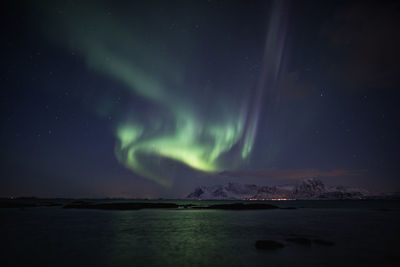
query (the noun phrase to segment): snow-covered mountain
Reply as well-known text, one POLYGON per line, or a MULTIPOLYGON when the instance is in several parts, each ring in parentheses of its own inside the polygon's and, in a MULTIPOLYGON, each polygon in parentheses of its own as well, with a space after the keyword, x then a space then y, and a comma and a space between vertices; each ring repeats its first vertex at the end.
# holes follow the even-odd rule
POLYGON ((188 195, 187 198, 200 199, 247 199, 252 197, 257 194, 258 190, 259 190, 259 186, 255 185, 247 184, 227 183, 229 184, 221 185, 205 186, 201 186, 195 189, 195 191, 188 195))
POLYGON ((340 186, 336 186, 326 187, 321 180, 314 178, 305 179, 292 184, 273 186, 259 186, 252 184, 245 184, 229 183, 224 185, 200 186, 187 196, 187 198, 194 199, 274 199, 360 199, 368 196, 368 192, 363 189, 340 186))

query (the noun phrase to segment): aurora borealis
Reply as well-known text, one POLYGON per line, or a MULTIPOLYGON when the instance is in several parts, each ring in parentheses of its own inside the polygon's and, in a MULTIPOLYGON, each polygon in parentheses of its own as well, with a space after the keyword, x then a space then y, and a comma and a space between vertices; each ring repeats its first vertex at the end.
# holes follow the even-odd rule
POLYGON ((395 138, 394 115, 397 111, 394 94, 398 81, 394 62, 398 57, 396 45, 398 38, 390 26, 399 22, 396 14, 390 11, 383 22, 380 18, 393 4, 329 3, 325 5, 310 1, 299 3, 288 1, 136 1, 129 3, 114 1, 46 1, 39 3, 24 0, 21 5, 9 3, 5 20, 7 39, 3 50, 5 66, 0 80, 3 89, 2 102, 2 166, 4 170, 1 193, 7 195, 17 190, 21 194, 47 194, 50 187, 61 195, 128 196, 181 196, 195 185, 232 180, 245 183, 273 183, 282 179, 301 177, 309 170, 323 178, 356 184, 360 183, 383 188, 397 186, 395 159, 398 144, 395 138), (356 28, 365 29, 358 35, 349 34, 356 28), (363 10, 358 17, 352 16, 354 9, 363 10), (378 5, 382 12, 374 13, 378 5))
POLYGON ((138 110, 131 106, 129 114, 124 114, 118 109, 112 111, 118 114, 115 132, 118 142, 115 149, 116 156, 120 162, 135 173, 167 186, 166 173, 158 174, 151 166, 151 160, 144 160, 140 157, 159 156, 178 161, 192 168, 205 172, 214 172, 232 169, 250 156, 256 135, 257 125, 263 91, 268 90, 273 91, 276 81, 283 52, 285 31, 282 15, 285 3, 276 3, 271 7, 270 22, 268 26, 265 43, 265 53, 262 64, 263 73, 256 81, 254 96, 250 97, 249 91, 242 94, 246 100, 241 102, 215 86, 212 90, 224 92, 221 96, 213 94, 205 103, 196 103, 200 88, 189 83, 184 75, 188 59, 187 53, 177 53, 188 46, 191 53, 197 53, 191 41, 181 40, 179 36, 170 36, 160 40, 160 36, 166 37, 161 25, 167 24, 168 18, 157 19, 155 33, 151 32, 145 35, 141 30, 145 24, 145 19, 139 17, 132 27, 128 27, 113 16, 102 17, 102 10, 96 6, 84 5, 77 8, 70 4, 61 7, 64 12, 55 19, 51 16, 57 8, 50 6, 46 9, 52 23, 56 22, 54 31, 61 31, 67 33, 59 41, 78 51, 79 55, 84 58, 88 68, 106 75, 124 85, 131 93, 130 97, 141 97, 151 102, 163 115, 156 114, 151 117, 137 115, 138 110), (213 114, 205 114, 209 108, 213 110, 213 114), (97 30, 91 31, 91 26, 97 30), (160 53, 163 48, 166 52, 160 53), (153 123, 147 122, 154 119, 153 123))

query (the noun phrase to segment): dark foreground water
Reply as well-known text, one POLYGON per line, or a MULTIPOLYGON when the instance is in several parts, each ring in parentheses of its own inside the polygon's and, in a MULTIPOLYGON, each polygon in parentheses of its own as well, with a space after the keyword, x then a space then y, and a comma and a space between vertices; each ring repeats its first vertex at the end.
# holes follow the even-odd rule
MULTIPOLYGON (((258 211, 196 210, 180 209, 170 210, 152 209, 133 211, 76 210, 57 207, 43 207, 19 209, 0 209, 0 266, 245 266, 400 266, 400 201, 288 201, 286 202, 267 202, 275 205, 299 207, 295 210, 262 210, 258 211), (326 239, 334 242, 335 246, 324 246, 315 244, 304 246, 285 241, 286 237, 301 237, 326 239), (254 245, 256 240, 269 239, 279 241, 285 244, 284 248, 273 251, 257 250, 254 245)), ((203 205, 207 202, 190 202, 203 205)))

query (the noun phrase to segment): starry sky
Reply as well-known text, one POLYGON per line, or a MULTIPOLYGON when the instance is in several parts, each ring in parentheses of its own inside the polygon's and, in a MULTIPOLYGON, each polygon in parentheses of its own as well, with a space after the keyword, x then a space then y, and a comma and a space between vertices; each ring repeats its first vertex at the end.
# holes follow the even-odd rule
POLYGON ((363 187, 373 191, 400 191, 398 159, 399 145, 398 117, 400 44, 400 4, 390 1, 200 1, 6 1, 1 3, 0 121, 0 196, 83 197, 136 197, 140 198, 183 197, 197 186, 231 182, 273 185, 310 177, 318 177, 326 183, 363 187))

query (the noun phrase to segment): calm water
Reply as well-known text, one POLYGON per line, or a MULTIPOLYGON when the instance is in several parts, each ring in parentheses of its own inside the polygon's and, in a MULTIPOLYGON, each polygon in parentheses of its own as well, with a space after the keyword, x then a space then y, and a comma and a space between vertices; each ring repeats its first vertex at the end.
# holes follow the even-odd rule
MULTIPOLYGON (((292 266, 399 266, 400 202, 396 201, 289 201, 272 203, 281 206, 293 206, 302 208, 295 210, 231 211, 221 210, 157 210, 153 209, 133 211, 67 210, 56 207, 46 207, 19 209, 0 209, 1 266, 32 265, 51 266, 292 266), (308 247, 285 242, 285 238, 295 236, 326 239, 335 242, 333 248, 315 245, 308 247), (285 243, 286 247, 277 251, 262 251, 255 249, 254 242, 260 239, 271 239, 285 243)), ((210 204, 210 202, 194 202, 194 204, 210 204)))

